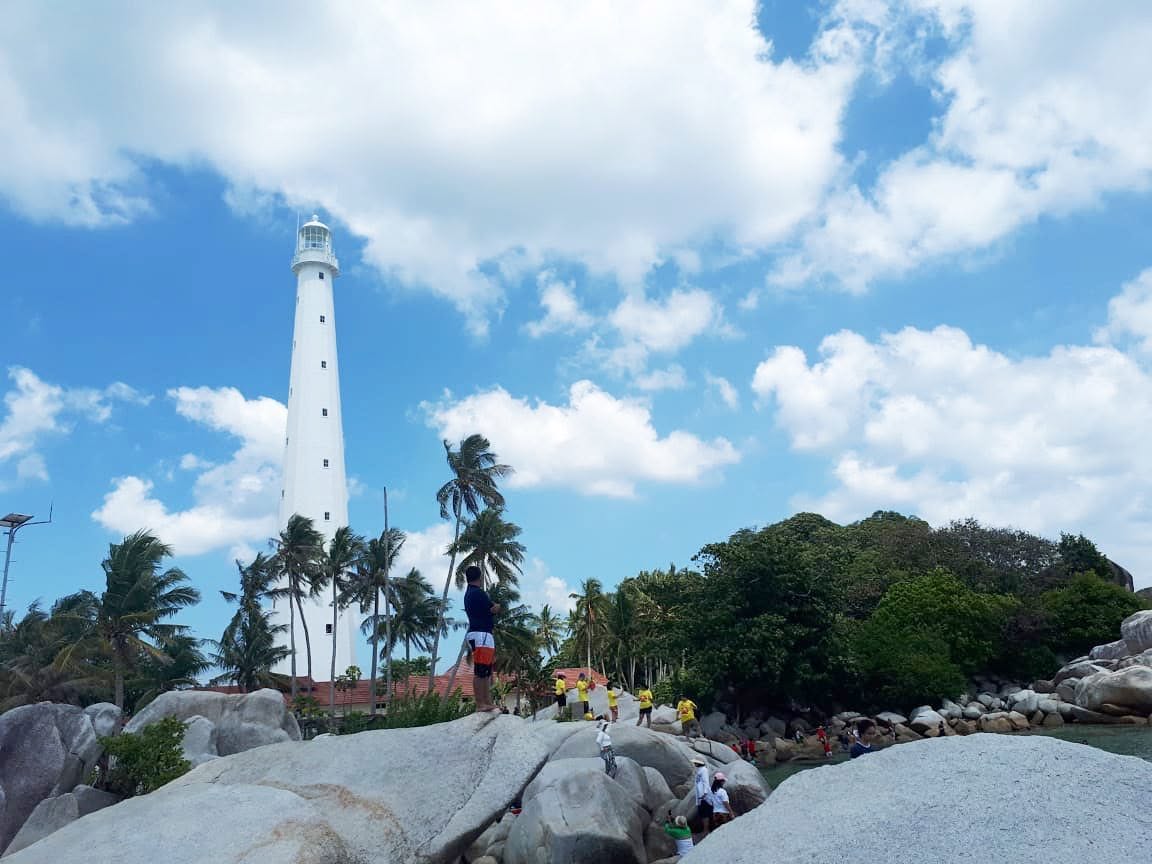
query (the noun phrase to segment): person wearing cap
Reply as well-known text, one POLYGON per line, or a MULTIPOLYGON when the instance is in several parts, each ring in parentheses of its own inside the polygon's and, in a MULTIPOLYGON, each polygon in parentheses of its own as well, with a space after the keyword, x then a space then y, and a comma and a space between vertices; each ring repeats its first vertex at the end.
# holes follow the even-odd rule
POLYGON ((596 742, 599 748, 601 757, 605 764, 605 774, 615 779, 618 770, 609 730, 609 721, 601 714, 598 718, 596 742))
POLYGON ((701 756, 692 757, 691 763, 694 767, 694 794, 698 817, 707 831, 713 812, 713 802, 706 763, 701 756))
POLYGON ((715 773, 711 787, 713 806, 713 813, 710 820, 709 831, 712 831, 732 820, 733 816, 728 792, 725 788, 726 780, 726 775, 720 771, 715 773))
POLYGON ((557 710, 557 717, 560 718, 566 710, 566 701, 567 687, 565 675, 561 672, 557 672, 554 683, 554 687, 557 710))
POLYGON ((673 820, 671 812, 669 812, 663 826, 665 833, 675 841, 677 857, 685 855, 694 848, 692 833, 684 816, 678 816, 673 820))

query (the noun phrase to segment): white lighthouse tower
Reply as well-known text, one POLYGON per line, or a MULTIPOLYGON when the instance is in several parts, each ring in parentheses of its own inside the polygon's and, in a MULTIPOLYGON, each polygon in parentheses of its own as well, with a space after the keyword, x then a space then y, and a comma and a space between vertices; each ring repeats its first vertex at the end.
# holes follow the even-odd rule
MULTIPOLYGON (((279 523, 282 528, 295 513, 310 518, 327 543, 338 528, 348 525, 348 503, 334 309, 333 283, 340 269, 332 248, 330 229, 315 216, 299 228, 292 268, 297 277, 296 306, 288 400, 288 414, 279 523)), ((319 680, 328 680, 333 652, 331 590, 327 590, 322 597, 302 604, 311 644, 313 676, 319 680)), ((345 610, 337 620, 336 665, 337 675, 356 662, 357 620, 345 610)), ((305 676, 307 668, 304 634, 297 615, 295 639, 297 675, 305 676)), ((283 601, 277 604, 276 623, 290 624, 289 610, 283 601)), ((288 673, 290 660, 285 660, 275 671, 288 673)), ((286 646, 290 642, 287 631, 280 638, 286 646)))

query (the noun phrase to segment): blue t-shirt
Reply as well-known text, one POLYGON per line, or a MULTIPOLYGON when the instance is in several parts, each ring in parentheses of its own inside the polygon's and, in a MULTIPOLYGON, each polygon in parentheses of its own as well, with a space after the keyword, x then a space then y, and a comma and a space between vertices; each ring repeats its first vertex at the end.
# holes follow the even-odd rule
POLYGON ((492 602, 486 592, 477 585, 467 585, 464 601, 464 605, 468 620, 470 632, 493 632, 494 618, 491 610, 492 602))
POLYGON ((854 759, 862 755, 875 752, 871 745, 856 741, 851 745, 850 752, 850 757, 854 759))

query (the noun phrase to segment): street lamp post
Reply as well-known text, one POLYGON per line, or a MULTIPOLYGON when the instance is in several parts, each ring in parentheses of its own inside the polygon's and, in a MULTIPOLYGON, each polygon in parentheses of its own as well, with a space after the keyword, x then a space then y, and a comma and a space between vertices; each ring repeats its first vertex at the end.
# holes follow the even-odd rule
POLYGON ((16 513, 10 513, 0 519, 0 528, 7 529, 7 542, 2 581, 0 585, 0 618, 2 618, 6 603, 6 598, 12 549, 14 544, 16 534, 21 528, 32 525, 49 524, 52 520, 52 513, 50 508, 49 519, 36 522, 31 520, 35 517, 16 513))

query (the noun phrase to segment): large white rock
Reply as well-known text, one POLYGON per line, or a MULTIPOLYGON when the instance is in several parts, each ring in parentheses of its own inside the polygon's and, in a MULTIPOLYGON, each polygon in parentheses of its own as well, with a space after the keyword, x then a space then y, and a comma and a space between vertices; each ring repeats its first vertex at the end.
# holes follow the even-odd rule
POLYGON ((1144 610, 1134 614, 1123 621, 1121 625, 1121 635, 1127 645, 1129 655, 1136 655, 1152 648, 1152 610, 1144 610))
MULTIPOLYGON (((687 744, 671 736, 639 727, 616 724, 611 729, 614 753, 618 756, 629 757, 639 764, 659 771, 674 792, 677 786, 690 782, 692 774, 691 758, 696 754, 687 744)), ((596 728, 589 726, 568 737, 555 751, 553 759, 588 757, 598 757, 599 749, 595 741, 596 728)))
POLYGON ((269 744, 300 740, 300 731, 296 720, 288 710, 281 694, 275 690, 265 689, 251 693, 230 695, 206 691, 172 691, 163 693, 133 717, 123 729, 127 735, 170 715, 184 721, 196 716, 204 717, 215 726, 217 751, 214 755, 227 756, 269 744))
POLYGON ((1040 697, 1033 690, 1027 689, 1018 691, 1008 698, 1009 704, 1013 710, 1025 715, 1030 715, 1036 711, 1040 697))
POLYGON ((80 784, 71 792, 43 800, 30 815, 5 851, 5 857, 31 845, 83 816, 112 805, 121 800, 118 796, 80 784))
POLYGON ((1104 703, 1128 709, 1133 714, 1146 716, 1152 712, 1152 668, 1139 665, 1129 667, 1116 672, 1101 672, 1084 678, 1077 684, 1075 702, 1079 707, 1092 711, 1100 711, 1104 703))
POLYGON ((938 729, 940 725, 944 723, 945 719, 941 714, 930 708, 922 708, 914 711, 910 720, 909 725, 913 730, 922 733, 938 729))
POLYGON ((627 790, 591 764, 591 760, 572 760, 587 764, 586 768, 567 770, 534 794, 512 825, 503 849, 503 864, 584 864, 588 862, 617 862, 621 864, 645 864, 647 857, 644 845, 644 830, 649 821, 649 815, 627 790))
POLYGON ((645 807, 656 817, 663 816, 663 811, 675 798, 662 774, 652 767, 643 766, 648 784, 649 794, 645 807))
POLYGON ((708 738, 716 738, 724 731, 728 725, 727 716, 722 712, 718 711, 714 711, 700 718, 701 729, 708 738))
POLYGON ((120 727, 122 712, 114 703, 96 703, 83 709, 83 713, 89 718, 96 736, 102 738, 110 737, 116 734, 120 727))
POLYGON ((938 713, 947 720, 954 720, 961 719, 962 715, 962 710, 960 706, 948 699, 943 699, 941 708, 938 713))
MULTIPOLYGON (((528 785, 522 795, 522 803, 526 804, 544 791, 554 786, 570 776, 598 771, 604 774, 604 762, 600 757, 593 758, 551 759, 528 785)), ((617 773, 614 781, 632 796, 636 803, 647 808, 646 803, 649 796, 648 780, 644 769, 630 758, 617 756, 617 773)))
POLYGON ((1000 862, 1036 859, 1038 849, 1052 863, 1099 862, 1110 864, 1147 864, 1149 827, 1146 807, 1152 796, 1152 764, 1045 737, 977 735, 911 743, 839 765, 803 772, 784 782, 765 805, 719 829, 684 859, 685 864, 793 864, 797 862, 939 862, 956 860, 958 849, 980 849, 980 857, 1000 862), (924 790, 931 790, 932 806, 924 806, 924 790), (996 790, 995 806, 989 804, 989 789, 996 790))
MULTIPOLYGON (((451 723, 412 729, 367 732, 312 742, 287 742, 210 761, 159 790, 84 817, 11 857, 12 864, 53 864, 73 860, 127 864, 249 864, 348 864, 352 862, 445 864, 456 861, 485 828, 497 820, 545 761, 553 743, 533 733, 531 724, 510 716, 474 715, 451 723)), ((612 784, 631 806, 631 795, 617 784, 612 784)))
POLYGON ((46 702, 12 709, 0 715, 0 850, 5 849, 42 800, 72 791, 90 772, 103 752, 89 718, 79 707, 46 702))
POLYGON ((1057 685, 1069 679, 1083 678, 1100 672, 1109 671, 1104 666, 1091 662, 1086 659, 1080 659, 1067 664, 1058 671, 1052 680, 1057 685))
POLYGON ((194 767, 219 757, 217 729, 214 723, 203 717, 198 715, 187 719, 185 723, 185 733, 182 742, 182 748, 184 756, 194 767))
POLYGON ((887 711, 876 715, 876 720, 886 725, 892 726, 897 724, 904 725, 908 724, 908 719, 904 716, 895 712, 887 711))
POLYGON ((1092 649, 1089 654, 1089 660, 1118 660, 1130 655, 1128 644, 1124 638, 1116 641, 1097 646, 1092 649))

